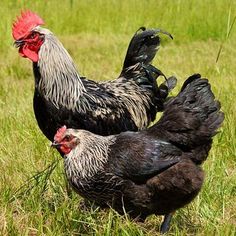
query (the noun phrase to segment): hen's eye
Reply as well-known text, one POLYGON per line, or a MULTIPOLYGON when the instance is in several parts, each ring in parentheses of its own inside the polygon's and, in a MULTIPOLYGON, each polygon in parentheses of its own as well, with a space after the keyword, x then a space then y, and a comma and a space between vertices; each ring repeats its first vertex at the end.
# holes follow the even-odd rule
POLYGON ((69 141, 70 139, 70 135, 66 135, 64 138, 65 141, 69 141))

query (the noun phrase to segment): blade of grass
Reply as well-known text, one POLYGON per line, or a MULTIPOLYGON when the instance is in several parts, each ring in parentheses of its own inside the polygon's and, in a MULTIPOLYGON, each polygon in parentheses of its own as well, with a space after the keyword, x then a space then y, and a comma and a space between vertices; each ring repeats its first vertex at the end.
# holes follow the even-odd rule
POLYGON ((216 63, 217 63, 220 57, 221 53, 223 49, 224 44, 225 44, 229 37, 232 31, 234 24, 236 20, 236 16, 235 15, 233 19, 231 23, 230 20, 231 22, 231 8, 230 6, 228 17, 227 26, 227 30, 225 40, 223 41, 222 42, 218 51, 216 59, 216 63))

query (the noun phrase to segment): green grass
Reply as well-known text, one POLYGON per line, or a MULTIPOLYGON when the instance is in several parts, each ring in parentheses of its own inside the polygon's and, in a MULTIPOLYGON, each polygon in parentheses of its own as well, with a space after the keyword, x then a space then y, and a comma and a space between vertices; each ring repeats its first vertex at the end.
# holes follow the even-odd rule
POLYGON ((236 235, 236 107, 235 103, 236 87, 236 56, 235 26, 229 34, 231 25, 236 15, 236 1, 218 0, 196 1, 190 0, 166 1, 162 0, 134 1, 70 0, 60 4, 56 1, 10 1, 2 0, 0 10, 1 19, 0 26, 0 137, 0 235, 158 235, 161 217, 150 216, 144 224, 138 224, 118 215, 111 210, 105 211, 90 209, 85 210, 80 197, 73 193, 71 198, 67 197, 62 160, 56 151, 50 149, 49 143, 39 130, 34 117, 32 106, 32 101, 34 85, 31 62, 19 57, 16 49, 12 47, 11 24, 21 9, 30 9, 39 13, 44 19, 48 28, 57 34, 76 62, 81 73, 92 79, 99 80, 111 79, 116 77, 120 71, 128 43, 133 33, 142 25, 149 27, 160 27, 172 33, 174 37, 173 41, 166 39, 154 62, 166 75, 176 75, 179 80, 178 88, 187 76, 193 73, 198 72, 209 79, 216 96, 222 103, 222 108, 226 115, 223 127, 214 140, 214 144, 207 161, 203 166, 206 174, 205 183, 200 194, 191 204, 176 212, 169 235, 236 235), (22 187, 26 180, 46 168, 54 161, 59 161, 51 177, 45 185, 44 176, 34 178, 32 183, 35 187, 30 192, 26 192, 27 187, 22 187), (217 64, 216 59, 221 47, 222 48, 217 64), (15 192, 20 186, 22 191, 15 192))

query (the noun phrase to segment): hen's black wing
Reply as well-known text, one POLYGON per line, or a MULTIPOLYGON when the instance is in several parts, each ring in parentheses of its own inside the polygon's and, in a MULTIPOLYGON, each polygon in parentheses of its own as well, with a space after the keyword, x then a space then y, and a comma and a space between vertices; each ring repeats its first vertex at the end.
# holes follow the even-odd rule
POLYGON ((121 177, 125 179, 129 179, 137 183, 141 183, 146 182, 150 178, 162 172, 177 163, 181 160, 182 151, 169 143, 161 140, 153 139, 145 135, 141 132, 137 133, 130 132, 126 132, 119 135, 115 143, 110 147, 109 160, 109 166, 114 174, 121 177))

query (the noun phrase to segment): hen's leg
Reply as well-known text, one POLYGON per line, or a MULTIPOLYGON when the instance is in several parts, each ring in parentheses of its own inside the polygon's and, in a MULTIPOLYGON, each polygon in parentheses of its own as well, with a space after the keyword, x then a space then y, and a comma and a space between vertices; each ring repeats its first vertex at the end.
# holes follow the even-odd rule
POLYGON ((170 227, 170 223, 174 213, 170 213, 166 215, 165 216, 163 222, 162 222, 160 230, 161 234, 162 234, 166 233, 169 229, 170 227))

